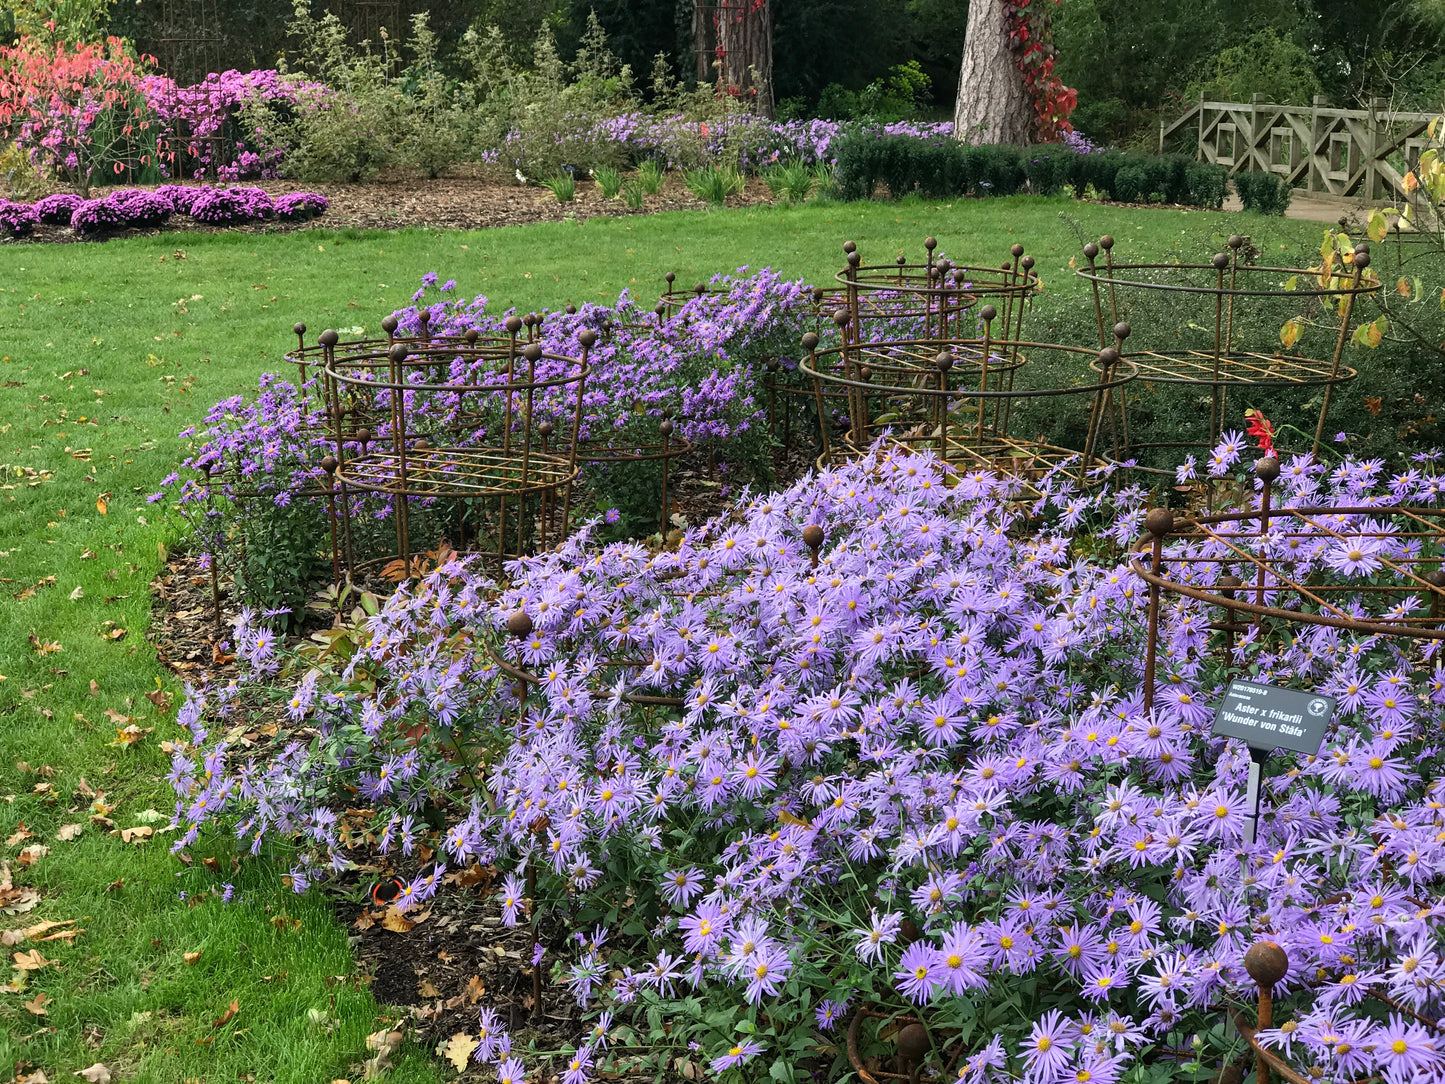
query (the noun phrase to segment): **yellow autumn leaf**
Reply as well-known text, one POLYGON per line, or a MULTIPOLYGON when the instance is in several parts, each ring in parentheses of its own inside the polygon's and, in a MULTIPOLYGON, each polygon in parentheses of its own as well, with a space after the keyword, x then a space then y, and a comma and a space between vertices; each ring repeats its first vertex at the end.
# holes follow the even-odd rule
POLYGON ((1397 279, 1396 291, 1399 296, 1407 298, 1411 296, 1411 285, 1410 280, 1406 277, 1402 276, 1397 279))
POLYGON ((1279 338, 1283 347, 1287 349, 1293 348, 1301 336, 1303 328, 1303 319, 1297 315, 1288 321, 1280 328, 1279 338))
POLYGON ((1370 212, 1367 228, 1367 235, 1371 241, 1377 243, 1383 240, 1388 232, 1388 220, 1383 210, 1376 208, 1370 212))
POLYGON ((98 513, 104 516, 108 514, 108 503, 104 497, 99 497, 96 502, 96 506, 98 513))
POLYGON ((479 1045, 478 1039, 467 1033, 455 1033, 445 1044, 442 1052, 458 1073, 464 1072, 468 1065, 472 1054, 479 1045))

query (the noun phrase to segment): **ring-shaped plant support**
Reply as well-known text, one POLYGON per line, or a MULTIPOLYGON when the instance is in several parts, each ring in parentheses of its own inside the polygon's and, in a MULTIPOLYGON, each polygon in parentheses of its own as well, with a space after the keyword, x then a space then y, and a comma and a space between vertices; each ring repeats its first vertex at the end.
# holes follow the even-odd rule
POLYGON ((348 568, 360 567, 353 542, 354 492, 376 496, 389 503, 395 519, 397 557, 407 569, 413 548, 410 520, 414 507, 440 507, 444 521, 455 516, 460 539, 471 533, 474 550, 495 555, 499 565, 569 533, 573 484, 578 476, 577 441, 588 369, 587 354, 597 337, 589 328, 580 333, 581 357, 547 353, 538 341, 518 342, 524 319, 509 317, 505 336, 463 336, 463 340, 395 339, 383 350, 325 345, 323 386, 328 399, 335 459, 333 478, 342 495, 340 540, 348 568), (377 421, 376 428, 355 429, 343 405, 347 401, 363 402, 363 416, 377 421))
POLYGON ((1087 265, 1074 272, 1091 283, 1100 348, 1112 348, 1136 364, 1146 385, 1161 384, 1209 389, 1211 405, 1208 435, 1205 441, 1166 441, 1136 444, 1129 451, 1157 448, 1212 448, 1224 432, 1229 391, 1248 387, 1322 389, 1313 447, 1318 451, 1335 386, 1354 380, 1357 372, 1342 362, 1356 300, 1379 290, 1380 280, 1369 271, 1369 246, 1359 245, 1345 271, 1263 266, 1246 262, 1245 239, 1235 234, 1209 264, 1117 263, 1113 258, 1114 237, 1107 235, 1083 248, 1087 265), (1318 324, 1333 340, 1327 360, 1310 359, 1294 349, 1308 323, 1318 324), (1270 353, 1264 343, 1245 343, 1263 320, 1279 330, 1279 348, 1270 353), (1163 314, 1159 306, 1181 305, 1181 312, 1163 314))
MULTIPOLYGON (((910 448, 929 447, 943 460, 964 472, 985 470, 1022 480, 1028 487, 1050 472, 1073 471, 1082 483, 1094 472, 1118 463, 1124 443, 1120 389, 1139 374, 1136 367, 1113 352, 993 337, 998 311, 990 303, 978 312, 984 329, 981 338, 921 339, 862 343, 845 339, 841 346, 820 350, 817 334, 804 335, 803 345, 809 354, 798 367, 814 383, 823 449, 819 463, 859 456, 886 430, 891 441, 910 448), (1076 396, 1092 397, 1084 448, 1070 450, 1041 439, 1020 438, 1010 432, 1012 409, 1016 402, 1076 396), (1035 388, 1017 387, 1014 378, 1032 355, 1052 354, 1084 374, 1094 362, 1093 378, 1072 386, 1035 388), (824 389, 845 405, 848 427, 835 443, 824 389), (1112 436, 1114 456, 1102 455, 1106 435, 1112 436)), ((845 327, 851 316, 845 309, 834 316, 845 327)))
POLYGON ((1167 508, 1153 508, 1145 518, 1146 533, 1136 544, 1130 568, 1149 585, 1148 630, 1144 694, 1146 711, 1154 701, 1161 592, 1188 597, 1223 610, 1223 618, 1209 627, 1224 634, 1223 649, 1226 667, 1235 666, 1235 635, 1261 629, 1266 624, 1327 626, 1367 635, 1445 641, 1445 508, 1385 504, 1353 506, 1272 506, 1273 484, 1280 474, 1278 460, 1267 458, 1257 461, 1254 472, 1261 482, 1258 509, 1177 520, 1167 508))

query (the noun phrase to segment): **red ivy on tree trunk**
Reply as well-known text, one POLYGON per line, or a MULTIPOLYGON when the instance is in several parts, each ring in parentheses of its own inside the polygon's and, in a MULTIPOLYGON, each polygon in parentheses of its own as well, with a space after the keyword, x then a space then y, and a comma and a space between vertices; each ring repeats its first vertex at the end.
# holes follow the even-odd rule
MULTIPOLYGON (((1010 49, 1013 53, 1015 65, 1033 102, 1037 135, 1041 142, 1057 141, 1073 130, 1069 117, 1077 104, 1077 91, 1066 86, 1054 73, 1055 51, 1048 0, 1001 0, 1010 49)), ((1056 6, 1061 0, 1051 0, 1056 6)))

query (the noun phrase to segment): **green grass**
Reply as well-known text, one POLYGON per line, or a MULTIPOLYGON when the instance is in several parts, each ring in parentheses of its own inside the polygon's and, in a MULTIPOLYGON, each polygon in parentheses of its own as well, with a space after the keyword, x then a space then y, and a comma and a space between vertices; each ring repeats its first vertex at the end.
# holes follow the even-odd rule
MULTIPOLYGON (((81 777, 105 795, 117 827, 133 827, 146 809, 171 810, 162 741, 182 738, 173 717, 144 698, 159 685, 179 693, 148 647, 149 584, 177 527, 145 500, 185 451, 175 434, 222 397, 250 392, 262 371, 280 369, 294 322, 378 332, 380 317, 407 302, 426 270, 457 279, 459 296, 487 293, 495 307, 557 308, 569 301, 611 301, 626 287, 648 306, 670 269, 689 282, 746 264, 827 282, 842 264, 841 243, 853 238, 871 263, 920 254, 923 235, 934 234, 954 260, 1000 264, 1014 241, 1026 244, 1049 291, 1077 291, 1067 263, 1080 246, 1059 215, 1067 211, 1090 236, 1112 231, 1118 259, 1200 255, 1217 233, 1250 232, 1263 247, 1317 239, 1320 226, 1248 215, 1110 209, 1050 198, 952 203, 850 204, 818 201, 802 206, 588 220, 473 233, 321 231, 258 236, 169 234, 100 244, 6 247, 0 318, 0 576, 0 840, 24 825, 52 851, 14 879, 45 891, 35 912, 0 919, 0 927, 74 918, 87 931, 74 941, 38 945, 54 965, 29 973, 25 992, 0 994, 0 1065, 27 1060, 56 1080, 99 1060, 133 1081, 323 1081, 352 1075, 384 1013, 363 987, 327 980, 353 974, 345 933, 319 899, 292 897, 272 862, 243 860, 239 873, 219 879, 201 870, 205 853, 230 861, 224 840, 196 850, 190 869, 169 854, 166 834, 136 847, 91 825, 74 843, 54 839, 60 824, 86 821, 89 803, 72 797, 81 777), (117 727, 108 710, 155 729, 132 748, 111 746, 117 727), (226 906, 207 893, 224 879, 236 884, 239 901, 226 906), (22 1006, 46 992, 48 1016, 35 1017, 22 1006), (324 1009, 337 1019, 332 1027, 309 1022, 308 1009, 324 1009), (234 999, 241 1012, 220 1029, 211 1025, 234 999), (23 600, 13 597, 50 575, 56 580, 23 600), (53 770, 53 777, 19 771, 17 762, 53 770), (29 638, 61 649, 38 658, 29 638)), ((441 1080, 439 1065, 412 1049, 390 1080, 441 1080)))

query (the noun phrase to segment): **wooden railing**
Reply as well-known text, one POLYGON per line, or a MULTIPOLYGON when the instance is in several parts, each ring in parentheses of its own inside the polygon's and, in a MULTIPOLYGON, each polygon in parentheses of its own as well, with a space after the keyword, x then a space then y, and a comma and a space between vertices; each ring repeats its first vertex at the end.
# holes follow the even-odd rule
POLYGON ((1192 127, 1198 159, 1227 166, 1231 174, 1242 171, 1271 172, 1282 176, 1297 189, 1371 201, 1412 202, 1422 211, 1429 210, 1419 191, 1407 192, 1404 179, 1422 152, 1433 144, 1425 130, 1436 114, 1395 111, 1382 99, 1373 99, 1367 109, 1330 108, 1319 95, 1311 106, 1275 105, 1256 95, 1250 104, 1202 101, 1171 123, 1160 123, 1160 149, 1176 144, 1192 127))

